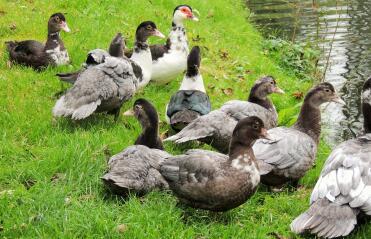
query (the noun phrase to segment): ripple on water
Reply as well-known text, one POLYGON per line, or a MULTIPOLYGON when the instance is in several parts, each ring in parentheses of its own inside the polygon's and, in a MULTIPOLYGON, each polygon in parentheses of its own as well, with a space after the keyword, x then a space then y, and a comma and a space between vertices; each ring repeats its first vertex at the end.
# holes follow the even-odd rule
POLYGON ((360 94, 363 83, 371 74, 371 19, 368 14, 371 10, 371 0, 325 0, 321 1, 311 0, 291 0, 287 1, 279 0, 248 0, 247 4, 253 13, 251 18, 263 33, 275 32, 284 38, 291 39, 295 34, 295 41, 315 40, 323 52, 319 63, 324 69, 327 62, 327 58, 330 54, 327 70, 325 74, 325 81, 331 82, 340 93, 347 104, 345 107, 332 103, 323 107, 323 130, 329 143, 334 145, 346 139, 353 137, 362 131, 362 120, 360 106, 360 94))

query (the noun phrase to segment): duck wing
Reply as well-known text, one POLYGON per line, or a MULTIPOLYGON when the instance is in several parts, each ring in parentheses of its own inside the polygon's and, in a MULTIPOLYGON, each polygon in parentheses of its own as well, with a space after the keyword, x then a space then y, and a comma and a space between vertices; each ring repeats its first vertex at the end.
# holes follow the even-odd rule
POLYGON ((47 66, 49 62, 49 59, 44 50, 45 45, 37 41, 31 40, 16 42, 9 41, 11 42, 6 42, 7 50, 9 51, 10 59, 11 60, 20 64, 24 64, 25 65, 34 67, 36 69, 41 69, 47 66))
POLYGON ((168 51, 169 53, 170 47, 170 39, 167 39, 167 44, 165 45, 160 44, 150 45, 150 49, 152 57, 152 60, 155 61, 160 58, 164 56, 168 51))
POLYGON ((171 155, 164 151, 156 149, 152 149, 142 145, 135 145, 127 148, 122 152, 111 157, 108 163, 108 172, 101 178, 107 187, 116 194, 127 196, 128 192, 133 192, 142 195, 157 188, 162 189, 168 187, 168 184, 159 172, 160 166, 164 159, 171 156, 171 155))
POLYGON ((262 175, 273 171, 281 176, 293 178, 301 178, 310 167, 311 169, 317 150, 317 145, 311 137, 304 133, 292 128, 279 127, 268 130, 268 132, 270 139, 258 139, 253 146, 253 150, 256 158, 259 162, 259 165, 263 165, 265 169, 271 169, 269 170, 264 170, 265 172, 261 172, 262 175))
POLYGON ((85 118, 92 114, 103 101, 108 101, 113 98, 119 98, 122 102, 131 98, 135 92, 137 84, 137 79, 135 76, 130 62, 118 58, 108 57, 104 63, 88 69, 81 73, 78 79, 73 86, 73 87, 68 90, 66 94, 59 99, 53 109, 53 114, 56 116, 71 116, 72 118, 77 120, 85 118))
POLYGON ((193 140, 201 140, 209 137, 213 141, 222 141, 228 145, 232 134, 233 130, 237 123, 234 119, 222 111, 220 110, 215 110, 207 114, 199 117, 194 120, 185 127, 178 133, 164 140, 165 141, 174 141, 177 143, 181 143, 193 140))
POLYGON ((161 173, 168 183, 171 190, 179 197, 183 199, 192 201, 207 202, 209 198, 205 189, 209 181, 213 180, 220 168, 221 162, 210 157, 211 155, 207 153, 206 154, 199 151, 197 154, 183 155, 176 156, 167 158, 160 166, 160 171, 161 173))
POLYGON ((354 228, 357 223, 357 215, 359 211, 363 211, 366 215, 371 215, 371 133, 364 136, 344 142, 336 147, 332 152, 326 161, 324 167, 313 191, 310 199, 311 205, 309 209, 294 220, 291 225, 292 230, 297 233, 301 233, 308 230, 317 235, 330 238, 343 236, 347 236, 354 228))
POLYGON ((171 97, 167 110, 167 114, 169 118, 176 113, 180 111, 187 110, 195 111, 201 115, 203 115, 208 114, 211 110, 211 105, 210 100, 207 94, 203 92, 199 91, 189 90, 179 90, 171 97))
POLYGON ((278 116, 276 111, 275 109, 271 110, 269 110, 257 104, 246 101, 234 100, 225 103, 220 109, 222 111, 234 118, 238 121, 242 119, 247 117, 256 116, 260 118, 264 123, 265 127, 268 129, 275 127, 277 124, 277 120, 278 116))

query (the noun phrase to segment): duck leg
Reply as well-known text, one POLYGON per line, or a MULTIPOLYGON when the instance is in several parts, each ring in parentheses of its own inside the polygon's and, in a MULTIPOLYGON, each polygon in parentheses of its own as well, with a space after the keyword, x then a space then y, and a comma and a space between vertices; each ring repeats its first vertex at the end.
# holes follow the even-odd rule
POLYGON ((119 117, 120 112, 120 108, 116 108, 116 109, 109 111, 108 114, 114 115, 114 121, 117 121, 119 117))

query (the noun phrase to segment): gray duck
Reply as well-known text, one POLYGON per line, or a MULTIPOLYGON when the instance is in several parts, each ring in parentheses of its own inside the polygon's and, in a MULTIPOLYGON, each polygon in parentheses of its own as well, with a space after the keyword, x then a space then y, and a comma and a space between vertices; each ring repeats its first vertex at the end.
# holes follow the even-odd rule
POLYGON ((70 61, 68 53, 65 47, 63 42, 60 37, 60 31, 70 32, 65 17, 62 13, 55 13, 49 18, 48 23, 48 33, 47 40, 45 44, 34 40, 29 40, 17 42, 18 41, 10 41, 6 42, 6 46, 9 53, 10 61, 14 62, 21 65, 29 66, 37 70, 41 70, 45 68, 50 65, 55 66, 68 64, 70 61))
POLYGON ((311 194, 309 209, 297 217, 291 224, 291 230, 296 233, 302 233, 306 231, 319 237, 329 238, 342 237, 349 235, 355 227, 357 223, 357 215, 362 214, 371 215, 371 112, 371 77, 364 84, 362 96, 362 109, 364 117, 364 134, 356 138, 345 141, 336 147, 329 156, 325 163, 316 185, 311 194))
POLYGON ((261 180, 264 184, 275 187, 279 187, 288 182, 293 186, 296 187, 300 178, 304 176, 307 171, 312 168, 316 157, 318 142, 319 144, 321 129, 321 115, 320 106, 325 103, 330 102, 345 104, 336 93, 334 87, 329 83, 320 83, 312 88, 306 95, 297 120, 295 124, 291 127, 279 127, 271 129, 268 132, 271 138, 269 139, 258 140, 253 147, 256 158, 259 162, 261 174, 261 180))
POLYGON ((133 109, 123 113, 126 115, 134 115, 138 120, 142 127, 142 132, 135 142, 135 145, 130 146, 119 153, 111 157, 108 163, 108 172, 101 178, 103 181, 106 187, 116 194, 125 196, 130 192, 142 195, 157 188, 160 189, 164 189, 168 187, 166 180, 161 175, 159 172, 160 165, 166 157, 172 156, 164 151, 161 140, 158 135, 158 116, 156 110, 151 103, 144 99, 139 99, 134 102, 133 109))
POLYGON ((114 115, 117 120, 121 107, 123 103, 131 98, 144 81, 149 80, 151 69, 151 56, 149 52, 147 41, 148 37, 153 36, 163 36, 157 29, 156 25, 152 21, 147 21, 141 23, 138 27, 136 33, 136 40, 135 50, 131 60, 125 57, 121 58, 113 57, 106 57, 104 63, 91 67, 82 72, 74 84, 56 103, 53 109, 53 115, 57 117, 70 117, 75 120, 80 120, 86 118, 95 112, 106 112, 114 115))
POLYGON ((187 70, 182 82, 180 88, 176 93, 172 95, 169 103, 166 108, 166 112, 167 120, 170 125, 174 130, 179 131, 195 119, 200 116, 208 114, 211 110, 211 105, 210 100, 206 92, 204 85, 202 76, 199 71, 201 59, 200 52, 200 48, 196 46, 192 48, 192 49, 188 57, 187 64, 187 70))
POLYGON ((179 198, 180 202, 192 207, 215 211, 226 211, 234 208, 244 203, 255 192, 260 180, 259 170, 253 153, 252 146, 256 140, 267 136, 263 121, 257 117, 253 116, 239 120, 233 132, 230 147, 228 160, 225 160, 224 155, 202 150, 190 151, 189 154, 169 157, 161 164, 160 171, 162 175, 167 181, 172 192, 179 198))
POLYGON ((198 140, 209 144, 221 152, 227 153, 233 130, 240 119, 250 116, 256 116, 263 120, 265 127, 269 129, 276 126, 278 116, 275 108, 271 101, 267 96, 273 93, 285 93, 278 87, 274 78, 270 76, 266 76, 256 81, 250 92, 248 101, 234 100, 226 102, 220 109, 214 110, 207 114, 199 117, 194 120, 185 127, 178 133, 164 140, 165 141, 173 141, 176 143, 182 143, 193 140, 198 140))
POLYGON ((59 79, 62 81, 73 84, 78 78, 81 73, 87 69, 94 66, 104 63, 106 57, 112 56, 113 57, 123 57, 123 53, 125 45, 124 44, 124 40, 121 33, 117 33, 117 34, 113 39, 110 44, 108 51, 101 49, 95 49, 88 52, 86 60, 81 69, 75 72, 67 73, 59 73, 55 75, 59 77, 59 79))

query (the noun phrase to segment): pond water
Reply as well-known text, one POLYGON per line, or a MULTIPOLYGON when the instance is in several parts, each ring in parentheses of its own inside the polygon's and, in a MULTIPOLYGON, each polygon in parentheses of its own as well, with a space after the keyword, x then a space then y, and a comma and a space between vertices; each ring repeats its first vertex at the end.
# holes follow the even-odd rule
POLYGON ((280 0, 247 0, 247 4, 251 12, 250 18, 265 35, 273 33, 280 37, 297 42, 310 41, 317 43, 322 52, 321 59, 319 63, 324 72, 324 80, 332 83, 339 92, 347 105, 343 106, 332 103, 325 106, 323 117, 323 131, 329 143, 333 145, 357 135, 362 129, 362 120, 360 106, 360 95, 363 83, 371 74, 371 0, 301 0, 292 0, 288 1, 280 0))

